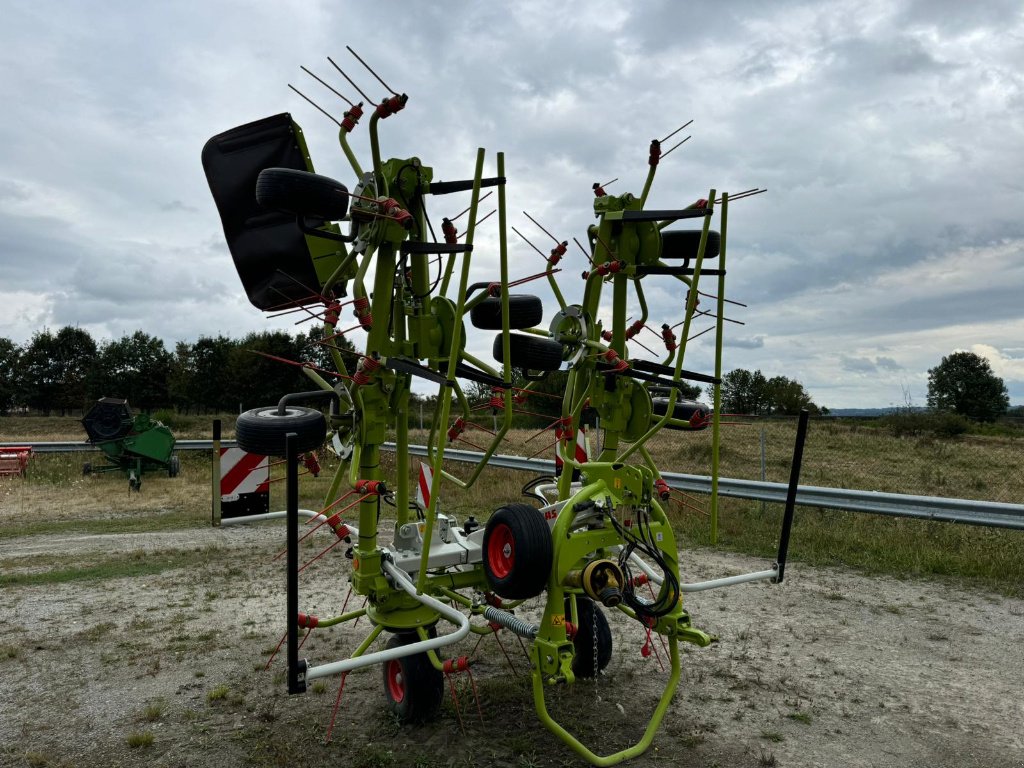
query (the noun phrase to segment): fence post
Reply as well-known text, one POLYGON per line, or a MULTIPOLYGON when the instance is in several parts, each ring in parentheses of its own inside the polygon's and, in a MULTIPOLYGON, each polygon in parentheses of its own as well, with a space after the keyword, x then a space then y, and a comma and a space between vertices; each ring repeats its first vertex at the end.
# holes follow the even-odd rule
POLYGON ((221 475, 221 420, 216 418, 213 422, 212 492, 211 523, 214 527, 219 525, 221 517, 221 493, 220 489, 221 475))

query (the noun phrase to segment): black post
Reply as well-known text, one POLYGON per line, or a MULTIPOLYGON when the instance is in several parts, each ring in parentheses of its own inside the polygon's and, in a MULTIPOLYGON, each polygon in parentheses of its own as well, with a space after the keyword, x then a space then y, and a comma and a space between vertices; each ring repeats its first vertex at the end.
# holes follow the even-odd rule
POLYGON ((220 521, 220 504, 221 498, 220 483, 221 479, 220 474, 221 470, 220 457, 221 425, 221 419, 213 419, 213 436, 212 447, 213 453, 211 465, 212 469, 211 523, 212 526, 217 526, 220 521))
POLYGON ((285 437, 286 483, 287 573, 287 643, 288 689, 289 694, 304 693, 306 689, 304 664, 301 670, 298 655, 298 621, 299 607, 298 584, 298 468, 297 434, 290 432, 285 437))
POLYGON ((809 417, 808 411, 804 408, 800 413, 789 482, 782 529, 780 537, 778 557, 777 559, 778 573, 773 582, 782 583, 784 576, 785 564, 787 555, 802 462, 802 457, 809 417))

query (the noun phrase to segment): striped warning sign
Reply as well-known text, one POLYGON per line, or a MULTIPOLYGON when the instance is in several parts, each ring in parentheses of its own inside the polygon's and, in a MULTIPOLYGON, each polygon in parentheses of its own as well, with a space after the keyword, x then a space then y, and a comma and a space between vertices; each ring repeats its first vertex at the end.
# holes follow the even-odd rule
MULTIPOLYGON (((560 425, 555 428, 556 438, 558 442, 555 453, 556 476, 561 474, 563 467, 563 461, 561 455, 561 445, 567 442, 570 436, 571 432, 560 425)), ((577 431, 574 458, 577 463, 582 464, 588 462, 588 454, 585 430, 581 425, 577 431)), ((577 482, 580 478, 580 470, 574 468, 573 473, 573 480, 577 482)))
POLYGON ((266 513, 269 512, 269 460, 267 456, 248 453, 238 448, 222 448, 220 461, 221 473, 220 483, 221 503, 221 518, 227 518, 266 513))
POLYGON ((430 466, 420 461, 420 469, 417 487, 416 502, 421 510, 426 511, 430 504, 431 495, 430 491, 432 483, 432 470, 430 466))

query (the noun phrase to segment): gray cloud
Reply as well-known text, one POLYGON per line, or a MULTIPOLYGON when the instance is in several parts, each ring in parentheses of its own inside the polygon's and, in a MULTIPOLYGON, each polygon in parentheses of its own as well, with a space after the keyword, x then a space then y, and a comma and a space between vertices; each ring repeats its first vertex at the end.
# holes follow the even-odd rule
MULTIPOLYGON (((560 6, 533 0, 515 5, 467 4, 456 13, 441 5, 417 4, 389 17, 387 35, 355 35, 352 30, 380 29, 372 6, 257 2, 232 18, 232 35, 223 35, 223 6, 109 3, 103 11, 62 1, 57 24, 52 9, 21 5, 8 10, 0 37, 0 92, 8 117, 0 125, 0 299, 0 335, 24 341, 39 323, 79 323, 109 337, 141 328, 170 340, 266 327, 260 313, 248 306, 234 272, 199 162, 199 152, 210 135, 266 115, 289 110, 302 125, 318 171, 351 184, 352 174, 338 148, 336 127, 286 88, 291 81, 333 111, 342 103, 298 69, 303 63, 355 97, 323 57, 332 54, 375 100, 383 90, 343 49, 350 42, 394 87, 411 95, 406 111, 380 124, 383 151, 394 156, 419 155, 441 179, 468 178, 477 146, 506 152, 510 221, 543 248, 546 238, 517 212, 527 210, 560 238, 581 237, 593 218, 589 184, 620 177, 612 192, 640 191, 646 174, 647 143, 693 117, 692 140, 662 162, 650 198, 655 208, 676 206, 709 192, 767 186, 769 192, 730 209, 728 296, 751 304, 728 313, 748 326, 726 338, 727 365, 798 377, 835 407, 900 402, 902 382, 919 387, 925 371, 956 345, 990 344, 1012 359, 1020 337, 1024 227, 1020 222, 1024 69, 1020 4, 931 2, 738 3, 701 13, 667 0, 634 5, 600 2, 560 6)), ((494 279, 497 247, 492 224, 482 226, 472 279, 494 279)), ((678 320, 679 296, 651 286, 651 321, 678 320)), ((574 301, 585 261, 572 251, 563 264, 563 292, 574 301)), ((512 236, 509 250, 518 275, 539 270, 539 257, 512 236)), ((711 367, 713 346, 707 335, 692 342, 686 367, 711 367)), ((433 219, 457 213, 466 202, 456 198, 429 200, 433 219)), ((351 139, 366 165, 366 120, 351 139)), ((554 302, 545 284, 532 284, 549 309, 554 302)), ((470 339, 486 357, 488 340, 470 339)))

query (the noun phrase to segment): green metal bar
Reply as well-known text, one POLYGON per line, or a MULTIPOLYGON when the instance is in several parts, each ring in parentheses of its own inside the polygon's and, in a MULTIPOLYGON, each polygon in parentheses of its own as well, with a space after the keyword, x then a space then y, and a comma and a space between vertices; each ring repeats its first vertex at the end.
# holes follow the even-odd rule
POLYGON ((371 310, 374 321, 368 333, 366 350, 383 353, 388 347, 388 318, 392 315, 394 294, 393 285, 396 262, 394 245, 385 240, 377 250, 377 263, 375 271, 374 289, 371 310))
POLYGON ((362 617, 368 612, 365 607, 360 609, 348 612, 335 617, 320 620, 318 624, 318 628, 329 627, 362 617))
MULTIPOLYGON (((425 523, 422 546, 422 558, 417 581, 417 593, 423 593, 427 583, 427 565, 434 524, 436 520, 438 496, 443 475, 443 461, 444 447, 443 442, 439 441, 433 464, 433 474, 430 492, 431 496, 429 505, 425 513, 425 523)), ((467 243, 471 245, 475 229, 476 217, 485 154, 483 149, 478 149, 466 239, 467 243)), ((446 377, 450 383, 454 380, 461 344, 462 324, 457 321, 454 325, 448 358, 448 367, 446 377)), ((468 252, 464 257, 461 273, 459 290, 456 299, 456 318, 462 315, 468 283, 471 259, 468 252)), ((447 425, 449 419, 451 406, 451 384, 446 384, 441 387, 440 420, 441 425, 447 425)))
POLYGON ((499 378, 501 377, 501 373, 488 363, 463 350, 461 354, 462 359, 484 372, 499 378))
MULTIPOLYGON (((682 331, 672 380, 677 381, 681 380, 682 365, 690 326, 696 305, 699 279, 705 253, 711 217, 707 216, 704 221, 691 287, 687 298, 682 331)), ((642 446, 670 420, 678 393, 676 389, 672 388, 664 415, 651 425, 650 429, 617 457, 616 461, 623 462, 642 446)), ((708 208, 712 207, 716 192, 713 188, 709 194, 708 208)))
POLYGON ((363 175, 363 171, 358 162, 354 153, 350 147, 348 141, 348 132, 342 127, 339 131, 339 142, 344 152, 357 179, 361 179, 363 175))
POLYGON ((375 179, 376 192, 378 196, 389 197, 387 181, 383 174, 378 132, 379 114, 375 111, 371 118, 369 129, 373 167, 373 171, 375 179))
MULTIPOLYGON (((712 546, 717 544, 718 532, 718 493, 720 450, 720 424, 721 384, 714 384, 713 389, 711 490, 710 505, 710 537, 712 546)), ((727 223, 729 195, 725 192, 722 197, 720 255, 717 297, 716 345, 715 364, 715 378, 721 381, 722 373, 723 328, 726 261, 727 223)))
MULTIPOLYGON (((490 458, 498 447, 511 426, 512 418, 512 389, 510 355, 508 339, 510 321, 509 316, 506 210, 505 185, 499 185, 498 194, 500 281, 502 287, 501 298, 502 305, 503 347, 503 419, 491 442, 467 479, 463 480, 443 471, 442 476, 461 489, 467 489, 473 485, 485 469, 490 458)), ((460 357, 487 372, 498 375, 491 367, 475 357, 463 351, 460 357)), ((497 172, 500 178, 504 175, 504 152, 497 154, 497 172)), ((468 404, 465 412, 468 418, 468 404)))
POLYGON ((383 626, 379 625, 375 625, 364 641, 359 645, 352 655, 352 658, 356 658, 363 655, 369 647, 373 644, 383 631, 383 626))
POLYGON ((640 199, 641 206, 642 208, 645 204, 657 170, 657 164, 653 165, 650 165, 648 173, 640 199))
POLYGON ((408 451, 409 439, 408 411, 410 391, 407 380, 400 385, 396 408, 396 449, 395 453, 397 484, 396 482, 395 499, 397 526, 403 525, 409 522, 409 455, 408 451))
POLYGON ((545 272, 550 288, 555 296, 561 310, 565 309, 567 305, 565 300, 554 278, 553 271, 554 267, 549 261, 545 272))
POLYGON ((669 679, 656 707, 640 740, 631 747, 606 756, 598 756, 588 748, 551 717, 547 710, 544 693, 544 683, 538 668, 538 661, 533 659, 532 684, 535 707, 541 722, 579 756, 596 766, 608 766, 615 765, 644 753, 651 745, 672 700, 680 678, 680 668, 678 648, 678 642, 675 636, 669 636, 669 653, 671 660, 671 670, 669 679))

